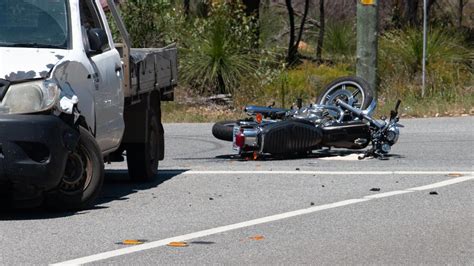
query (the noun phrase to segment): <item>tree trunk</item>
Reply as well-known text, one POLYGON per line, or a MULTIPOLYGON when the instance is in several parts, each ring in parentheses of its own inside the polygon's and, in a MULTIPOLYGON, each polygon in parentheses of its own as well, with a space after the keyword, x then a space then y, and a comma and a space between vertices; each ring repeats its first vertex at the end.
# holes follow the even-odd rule
POLYGON ((290 28, 289 41, 288 51, 287 60, 286 60, 289 65, 290 65, 294 64, 297 59, 297 47, 294 46, 295 40, 295 23, 294 10, 292 6, 292 1, 290 0, 285 0, 286 5, 288 12, 290 28))
POLYGON ((251 15, 258 17, 260 2, 260 0, 244 0, 242 1, 245 7, 245 11, 248 16, 251 15))
POLYGON ((297 50, 300 42, 303 34, 305 22, 306 20, 309 8, 309 0, 305 0, 305 4, 304 11, 301 21, 300 28, 299 32, 298 37, 295 44, 294 44, 297 50))
POLYGON ((437 0, 429 0, 427 4, 427 14, 428 20, 429 22, 430 14, 431 10, 434 5, 435 4, 437 0))
POLYGON ((410 24, 408 25, 414 26, 418 25, 418 12, 419 0, 405 0, 405 19, 404 18, 405 24, 410 24))
POLYGON ((325 29, 325 15, 324 0, 320 0, 319 10, 320 14, 320 23, 319 34, 317 43, 316 58, 317 61, 320 62, 322 61, 322 52, 324 39, 325 29))
POLYGON ((462 26, 463 13, 464 5, 464 0, 459 0, 458 3, 458 28, 461 28, 462 26))
POLYGON ((259 44, 260 34, 259 15, 260 0, 243 0, 243 3, 245 7, 245 12, 247 16, 252 16, 253 22, 254 22, 256 26, 255 31, 255 38, 254 42, 256 47, 257 48, 259 44))
POLYGON ((184 4, 183 4, 185 16, 188 17, 190 12, 190 0, 184 0, 184 4))

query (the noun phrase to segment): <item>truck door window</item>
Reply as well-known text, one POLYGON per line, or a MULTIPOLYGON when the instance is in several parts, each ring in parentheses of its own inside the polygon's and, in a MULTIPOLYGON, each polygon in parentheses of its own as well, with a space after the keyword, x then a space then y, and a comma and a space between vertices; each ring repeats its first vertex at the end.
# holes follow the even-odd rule
MULTIPOLYGON (((85 28, 83 29, 87 30, 94 28, 97 28, 105 30, 103 23, 100 17, 99 12, 96 5, 94 0, 81 0, 79 1, 80 5, 80 13, 81 25, 85 28)), ((110 49, 110 45, 107 46, 106 50, 110 49)))

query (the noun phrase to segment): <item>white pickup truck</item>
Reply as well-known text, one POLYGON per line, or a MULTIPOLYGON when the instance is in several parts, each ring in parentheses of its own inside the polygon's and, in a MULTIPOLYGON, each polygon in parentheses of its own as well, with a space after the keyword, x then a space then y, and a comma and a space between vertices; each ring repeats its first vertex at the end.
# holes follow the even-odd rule
POLYGON ((130 176, 133 180, 144 181, 154 178, 157 174, 158 162, 164 155, 164 132, 161 120, 161 101, 173 100, 174 87, 177 83, 177 49, 173 46, 162 48, 130 49, 129 37, 113 1, 108 1, 109 8, 120 31, 123 43, 115 44, 100 0, 1 0, 0 5, 0 200, 8 200, 18 207, 42 202, 48 207, 56 209, 81 209, 91 205, 100 191, 104 176, 104 161, 119 161, 124 159, 122 155, 125 151, 130 176))

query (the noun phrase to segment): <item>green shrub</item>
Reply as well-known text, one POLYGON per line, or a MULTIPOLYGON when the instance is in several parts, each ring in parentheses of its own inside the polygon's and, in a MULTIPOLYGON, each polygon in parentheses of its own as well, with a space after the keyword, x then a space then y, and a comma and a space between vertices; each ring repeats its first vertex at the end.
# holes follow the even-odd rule
POLYGON ((309 62, 305 62, 295 68, 282 70, 271 82, 255 90, 247 90, 239 91, 236 96, 236 103, 240 106, 248 104, 255 104, 266 105, 274 103, 282 107, 289 107, 298 98, 302 98, 305 103, 314 102, 316 98, 322 91, 325 85, 339 77, 353 74, 353 70, 348 64, 322 65, 317 65, 309 62))
MULTIPOLYGON (((426 97, 440 97, 445 101, 453 101, 457 98, 466 96, 467 91, 472 84, 472 69, 469 65, 469 58, 472 57, 472 49, 470 50, 463 44, 463 37, 459 34, 436 28, 429 31, 427 43, 427 78, 426 97)), ((410 97, 419 97, 421 93, 422 45, 422 34, 421 30, 412 28, 387 32, 382 36, 380 44, 380 58, 379 62, 381 83, 383 88, 392 94, 398 97, 402 95, 410 95, 410 97)))
POLYGON ((258 59, 254 47, 256 47, 254 30, 256 26, 252 23, 252 19, 246 16, 241 8, 224 4, 217 4, 212 7, 209 15, 206 19, 196 18, 193 25, 193 33, 188 39, 182 40, 180 68, 182 80, 192 87, 203 93, 232 93, 239 85, 240 81, 247 77, 255 75, 257 71, 258 59))
POLYGON ((344 21, 340 22, 329 22, 326 28, 323 49, 326 57, 332 60, 345 61, 350 60, 351 62, 355 58, 356 44, 356 38, 355 23, 348 21, 344 21))

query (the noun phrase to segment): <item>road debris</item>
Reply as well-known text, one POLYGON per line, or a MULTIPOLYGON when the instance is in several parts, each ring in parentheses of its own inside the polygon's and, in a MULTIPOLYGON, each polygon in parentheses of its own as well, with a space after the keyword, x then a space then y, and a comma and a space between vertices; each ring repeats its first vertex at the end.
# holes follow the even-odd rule
POLYGON ((370 191, 375 191, 376 192, 382 190, 379 188, 371 188, 370 191))
POLYGON ((430 193, 429 191, 429 195, 437 195, 439 194, 435 191, 431 191, 430 193))
POLYGON ((186 247, 188 246, 187 242, 171 242, 167 244, 167 246, 174 247, 186 247))
POLYGON ((313 206, 316 204, 313 202, 311 202, 310 205, 313 206))
POLYGON ((215 242, 209 241, 193 241, 189 243, 193 244, 206 245, 210 245, 215 244, 215 242))
POLYGON ((128 245, 138 245, 142 244, 146 242, 146 240, 132 239, 127 239, 115 244, 128 245))
POLYGON ((461 177, 464 175, 460 173, 450 173, 446 176, 451 177, 461 177))
POLYGON ((257 241, 263 240, 266 238, 262 235, 254 235, 256 236, 249 237, 249 239, 257 241))

